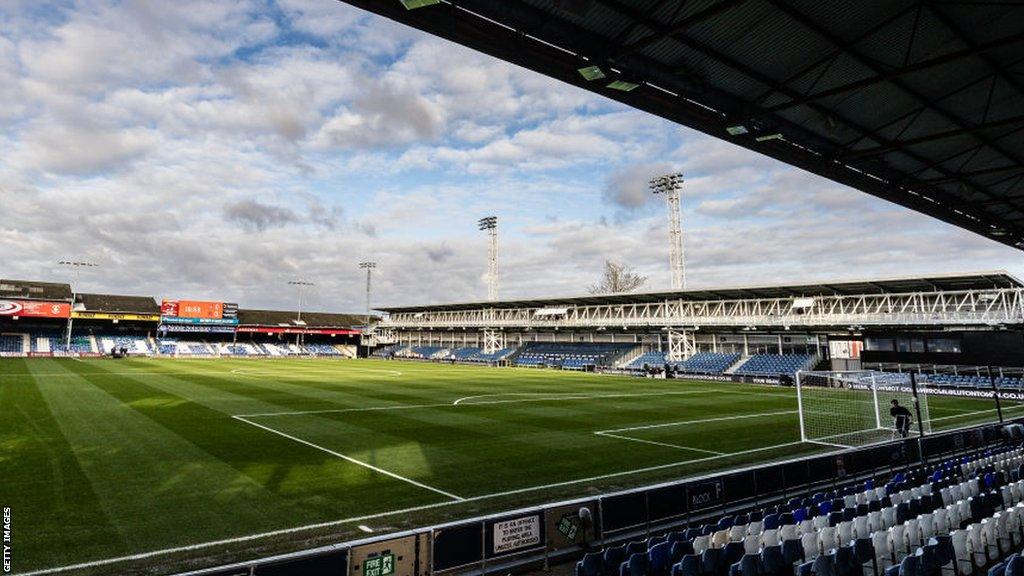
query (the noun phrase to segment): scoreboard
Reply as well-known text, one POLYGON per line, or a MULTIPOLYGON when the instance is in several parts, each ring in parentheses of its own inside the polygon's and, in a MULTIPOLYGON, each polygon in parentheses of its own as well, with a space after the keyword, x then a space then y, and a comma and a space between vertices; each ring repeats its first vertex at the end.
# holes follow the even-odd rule
POLYGON ((237 304, 211 301, 185 300, 163 300, 161 306, 161 320, 165 323, 192 324, 238 324, 237 314, 238 308, 237 304))

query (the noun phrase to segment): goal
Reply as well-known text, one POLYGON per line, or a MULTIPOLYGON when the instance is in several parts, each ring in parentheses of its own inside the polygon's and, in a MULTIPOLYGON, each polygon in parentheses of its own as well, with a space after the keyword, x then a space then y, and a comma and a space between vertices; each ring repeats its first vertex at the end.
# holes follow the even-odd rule
POLYGON ((909 376, 905 374, 866 371, 846 372, 803 371, 797 373, 797 390, 801 441, 845 447, 861 446, 889 441, 903 437, 890 413, 893 399, 909 410, 912 416, 907 437, 917 437, 923 427, 925 435, 931 431, 926 388, 919 385, 916 396, 909 376), (919 426, 918 413, 921 421, 919 426))

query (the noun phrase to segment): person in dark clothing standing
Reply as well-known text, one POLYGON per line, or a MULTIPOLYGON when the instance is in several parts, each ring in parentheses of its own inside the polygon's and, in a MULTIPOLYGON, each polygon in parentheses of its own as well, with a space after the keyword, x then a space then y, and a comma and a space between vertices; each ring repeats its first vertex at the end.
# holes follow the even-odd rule
POLYGON ((893 419, 895 430, 904 438, 908 437, 912 420, 912 413, 905 407, 900 405, 897 399, 891 401, 892 407, 889 412, 893 419))

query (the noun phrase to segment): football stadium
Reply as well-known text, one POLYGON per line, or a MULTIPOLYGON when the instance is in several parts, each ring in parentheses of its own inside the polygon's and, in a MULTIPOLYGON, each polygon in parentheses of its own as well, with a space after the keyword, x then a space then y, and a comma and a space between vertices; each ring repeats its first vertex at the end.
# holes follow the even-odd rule
MULTIPOLYGON (((514 208, 470 222, 488 258, 478 264, 487 298, 436 298, 422 286, 400 290, 396 301, 380 302, 373 289, 387 261, 360 255, 334 274, 353 279, 355 305, 342 312, 305 276, 266 288, 254 271, 248 295, 189 281, 139 293, 124 273, 83 257, 58 261, 60 274, 0 277, 0 505, 3 511, 3 573, 24 575, 363 576, 506 575, 659 576, 1024 576, 1024 282, 1011 271, 950 264, 945 270, 795 280, 780 266, 769 281, 750 282, 739 265, 726 284, 705 283, 685 255, 680 204, 690 185, 684 164, 645 176, 646 190, 668 209, 667 246, 645 246, 662 260, 670 286, 658 290, 619 282, 630 271, 608 260, 603 282, 586 293, 501 294, 517 278, 499 277, 503 227, 514 208), (298 294, 298 306, 265 306, 264 292, 298 294)), ((391 29, 443 39, 799 169, 1020 252, 1024 243, 1024 5, 996 2, 787 2, 771 0, 323 0, 321 8, 365 11, 391 29)), ((18 238, 18 211, 0 232, 18 238)), ((262 212, 259 218, 294 218, 290 212, 262 212)), ((268 241, 253 258, 276 256, 268 241)), ((331 224, 321 234, 348 234, 331 224)))

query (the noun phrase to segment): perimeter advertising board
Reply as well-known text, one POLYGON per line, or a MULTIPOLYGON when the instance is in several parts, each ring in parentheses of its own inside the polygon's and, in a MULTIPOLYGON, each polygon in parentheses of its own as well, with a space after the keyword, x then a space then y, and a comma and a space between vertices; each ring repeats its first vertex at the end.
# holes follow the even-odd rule
POLYGON ((66 319, 70 317, 71 313, 71 308, 70 303, 64 302, 33 301, 17 300, 0 300, 0 316, 13 317, 58 318, 66 319))
POLYGON ((156 322, 160 321, 160 316, 156 314, 122 313, 82 311, 73 311, 71 315, 76 319, 110 320, 115 321, 133 321, 156 322))

